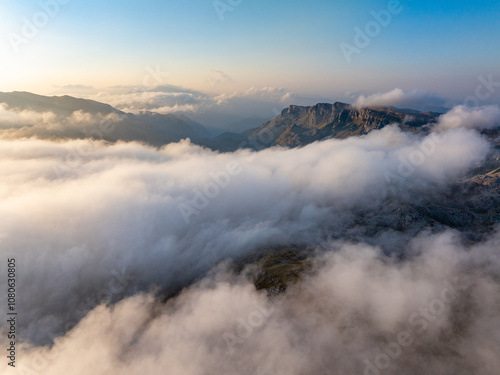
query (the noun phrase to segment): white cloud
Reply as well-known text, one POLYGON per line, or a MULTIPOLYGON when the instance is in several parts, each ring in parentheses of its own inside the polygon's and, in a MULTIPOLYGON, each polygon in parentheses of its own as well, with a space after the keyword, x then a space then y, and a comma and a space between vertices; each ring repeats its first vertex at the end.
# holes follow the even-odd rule
POLYGON ((455 107, 447 113, 443 115, 439 118, 438 128, 443 129, 458 128, 460 127, 474 129, 491 129, 500 126, 500 108, 496 105, 476 107, 467 107, 463 105, 455 107))
POLYGON ((60 86, 55 86, 53 93, 55 95, 68 95, 77 96, 92 95, 96 94, 99 90, 92 86, 77 84, 72 84, 68 85, 60 86))
POLYGON ((76 132, 81 136, 85 136, 85 131, 97 129, 101 123, 112 124, 120 121, 121 117, 118 113, 113 113, 105 115, 101 114, 94 114, 82 111, 75 111, 68 116, 54 113, 49 111, 45 112, 37 112, 29 110, 24 110, 20 111, 8 109, 4 107, 0 106, 0 137, 7 139, 38 137, 51 138, 49 137, 63 138, 66 136, 72 138, 76 132))
POLYGON ((49 111, 45 112, 38 112, 26 110, 22 111, 16 111, 8 109, 5 104, 0 105, 0 128, 13 127, 20 127, 28 125, 38 124, 47 125, 51 124, 55 122, 57 117, 54 113, 49 111))
MULTIPOLYGON (((291 104, 300 105, 313 105, 318 102, 333 101, 324 98, 306 97, 283 88, 277 87, 263 87, 259 88, 253 87, 245 91, 237 91, 211 95, 179 87, 168 85, 154 87, 119 87, 88 97, 94 100, 107 103, 125 112, 137 113, 143 111, 151 111, 165 114, 180 112, 202 124, 223 130, 237 132, 249 129, 236 126, 239 121, 250 118, 258 118, 262 121, 257 121, 254 126, 260 126, 265 121, 274 117, 284 108, 291 104)), ((224 72, 216 73, 220 76, 224 72)))
POLYGON ((444 99, 438 97, 429 93, 429 92, 422 90, 409 90, 407 91, 397 88, 388 92, 382 93, 378 93, 366 96, 361 94, 352 105, 359 107, 380 106, 420 106, 431 105, 435 106, 444 104, 444 99))
POLYGON ((210 86, 214 86, 234 81, 231 77, 224 72, 219 70, 211 70, 211 76, 208 80, 208 82, 212 85, 210 86))
MULTIPOLYGON (((378 215, 385 209, 384 198, 426 197, 484 159, 491 146, 474 130, 456 128, 422 137, 403 133, 394 125, 361 137, 319 142, 297 149, 274 148, 256 152, 215 153, 184 141, 157 149, 134 143, 107 144, 85 140, 54 142, 35 140, 0 141, 0 216, 9 219, 1 228, 7 235, 0 243, 1 253, 14 255, 19 265, 18 283, 20 322, 19 366, 33 366, 32 358, 43 359, 37 371, 42 374, 161 374, 167 369, 176 374, 251 373, 320 373, 327 368, 343 373, 364 371, 364 358, 373 361, 379 350, 402 329, 409 329, 416 343, 387 372, 400 373, 424 354, 429 374, 437 374, 445 365, 458 374, 484 366, 496 368, 499 286, 490 275, 498 275, 498 239, 464 250, 455 234, 409 236, 404 242, 405 263, 383 256, 379 247, 353 243, 352 238, 371 240, 379 238, 361 233, 355 212, 361 209, 378 215), (224 266, 206 278, 208 270, 226 258, 241 258, 258 249, 293 243, 327 247, 332 253, 316 255, 315 272, 302 283, 302 289, 290 288, 281 306, 254 288, 247 278, 234 276, 224 266), (430 321, 424 334, 418 334, 408 320, 411 313, 428 304, 456 277, 473 282, 471 288, 442 311, 443 320, 430 321), (238 334, 238 324, 256 311, 268 311, 275 310, 229 351, 225 333, 238 334), (190 284, 197 277, 199 281, 165 304, 156 300, 151 290, 175 291, 190 284), (397 179, 387 179, 387 174, 400 175, 403 160, 414 169, 397 179), (196 207, 186 223, 180 210, 181 204, 196 207), (52 347, 44 346, 54 335, 59 335, 52 347), (55 168, 69 171, 58 178, 55 168), (235 166, 240 170, 235 175, 226 173, 235 166), (96 306, 104 300, 112 306, 96 306)), ((384 238, 398 238, 390 228, 384 231, 384 238)), ((74 121, 87 121, 85 113, 76 113, 74 121)), ((0 344, 5 347, 5 335, 1 335, 0 344)))
POLYGON ((112 106, 125 112, 136 113, 143 111, 150 111, 164 114, 178 111, 195 112, 207 105, 210 101, 206 96, 190 92, 172 92, 136 91, 116 94, 104 92, 97 95, 92 99, 102 102, 112 105, 112 106))
POLYGON ((23 275, 25 301, 34 301, 41 296, 51 295, 53 305, 40 305, 32 311, 25 305, 26 322, 33 321, 33 326, 51 328, 49 324, 40 325, 37 319, 44 319, 48 313, 56 316, 66 310, 66 303, 77 303, 79 298, 106 281, 110 271, 126 269, 136 277, 138 285, 181 283, 206 270, 217 261, 257 247, 292 241, 313 241, 326 229, 330 233, 341 233, 351 220, 351 210, 357 207, 375 208, 388 194, 389 185, 399 191, 413 187, 422 189, 455 177, 484 158, 489 149, 489 144, 474 132, 462 129, 453 130, 425 139, 412 138, 394 127, 388 127, 364 137, 320 142, 298 149, 270 149, 255 153, 244 151, 228 154, 218 154, 185 142, 170 144, 159 150, 132 143, 107 146, 87 140, 53 143, 41 141, 0 141, 0 176, 2 180, 0 216, 12 218, 8 228, 2 229, 10 236, 0 244, 13 251, 26 268, 23 275), (231 162, 243 170, 209 200, 206 208, 200 195, 213 196, 214 179, 223 174, 231 162), (388 173, 401 174, 402 160, 412 160, 416 154, 423 156, 404 179, 387 179, 388 173), (185 223, 181 203, 196 208, 189 216, 189 224, 185 223), (88 255, 86 260, 71 260, 73 248, 88 255), (46 273, 55 275, 44 283, 30 283, 31 278, 43 280, 46 273), (429 149, 429 144, 435 146, 427 156, 419 150, 429 149), (70 283, 63 282, 64 278, 72 278, 70 283))
POLYGON ((500 364, 497 354, 500 331, 499 309, 500 287, 494 278, 499 276, 499 263, 494 251, 500 240, 500 236, 472 248, 464 248, 452 232, 419 236, 406 247, 406 254, 413 254, 407 260, 397 263, 380 253, 379 249, 361 244, 331 243, 329 251, 316 259, 315 271, 297 287, 290 287, 284 296, 277 299, 258 292, 246 278, 233 276, 223 267, 214 275, 185 290, 177 297, 164 304, 156 300, 152 294, 139 294, 125 299, 112 307, 101 305, 88 314, 75 328, 57 340, 51 348, 23 344, 20 349, 20 369, 29 369, 36 365, 37 373, 54 375, 93 373, 97 375, 134 374, 164 374, 166 369, 173 375, 283 373, 290 374, 349 373, 370 374, 372 366, 379 365, 380 373, 393 374, 441 374, 445 371, 456 374, 493 374, 500 364), (490 273, 483 267, 484 263, 493 263, 495 272, 490 273))

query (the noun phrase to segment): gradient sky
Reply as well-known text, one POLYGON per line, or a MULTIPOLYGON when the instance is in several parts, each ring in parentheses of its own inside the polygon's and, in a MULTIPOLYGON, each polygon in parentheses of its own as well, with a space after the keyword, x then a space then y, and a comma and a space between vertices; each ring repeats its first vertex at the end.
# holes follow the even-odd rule
POLYGON ((353 54, 351 63, 347 62, 340 48, 342 41, 354 45, 355 27, 363 29, 372 18, 370 11, 387 9, 388 1, 280 0, 243 0, 226 13, 222 22, 215 10, 213 0, 155 0, 143 1, 121 0, 71 0, 60 8, 57 14, 16 52, 9 41, 10 32, 22 36, 23 18, 30 20, 41 10, 39 1, 17 0, 3 0, 0 4, 0 53, 0 91, 26 90, 48 95, 67 85, 83 85, 101 88, 118 85, 139 85, 143 80, 149 67, 158 67, 169 74, 162 82, 210 92, 227 92, 255 87, 282 87, 299 92, 330 97, 341 96, 348 92, 372 93, 397 88, 426 90, 441 96, 458 100, 472 94, 477 84, 478 76, 492 74, 500 80, 500 1, 437 1, 433 0, 401 1, 403 9, 359 54, 353 54))

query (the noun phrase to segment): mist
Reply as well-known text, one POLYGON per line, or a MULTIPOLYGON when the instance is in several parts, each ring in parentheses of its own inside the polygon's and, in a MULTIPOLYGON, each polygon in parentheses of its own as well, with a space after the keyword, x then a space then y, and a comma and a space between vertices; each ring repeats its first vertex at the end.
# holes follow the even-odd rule
POLYGON ((343 374, 348 373, 371 374, 443 374, 494 374, 500 363, 497 352, 500 336, 500 296, 498 247, 500 243, 499 232, 488 241, 470 248, 463 248, 456 233, 446 232, 439 235, 421 234, 406 247, 407 259, 401 262, 382 254, 378 248, 366 245, 332 242, 315 254, 314 267, 300 284, 290 287, 283 295, 271 296, 258 291, 244 274, 236 276, 223 263, 208 277, 183 290, 179 296, 163 304, 151 293, 139 293, 112 306, 100 305, 87 314, 77 326, 55 341, 51 347, 35 347, 28 343, 22 345, 23 368, 31 368, 41 374, 86 374, 90 371, 97 374, 165 374, 202 374, 225 373, 252 374, 343 374))
POLYGON ((313 373, 415 373, 442 373, 442 369, 458 374, 474 372, 480 365, 485 375, 497 368, 499 287, 498 229, 474 244, 464 242, 459 232, 442 228, 400 232, 370 222, 370 215, 383 214, 388 199, 410 201, 416 197, 431 197, 486 159, 492 146, 478 131, 458 125, 421 136, 402 132, 396 124, 360 137, 327 140, 294 149, 276 147, 256 152, 245 150, 221 154, 192 144, 187 140, 156 148, 133 142, 111 144, 95 141, 0 140, 0 215, 4 218, 0 230, 5 235, 0 244, 3 253, 16 258, 19 265, 19 308, 24 317, 18 323, 23 344, 19 348, 22 365, 39 374, 87 373, 106 374, 164 373, 167 368, 171 374, 256 373, 308 374, 313 373), (256 290, 251 277, 255 264, 235 273, 231 265, 255 252, 286 245, 307 246, 312 266, 301 282, 277 296, 256 290), (399 332, 406 332, 402 340, 401 354, 387 354, 386 346, 397 340, 399 332), (410 317, 422 307, 436 312, 430 318, 410 317), (361 211, 367 220, 360 224, 356 215, 361 211))

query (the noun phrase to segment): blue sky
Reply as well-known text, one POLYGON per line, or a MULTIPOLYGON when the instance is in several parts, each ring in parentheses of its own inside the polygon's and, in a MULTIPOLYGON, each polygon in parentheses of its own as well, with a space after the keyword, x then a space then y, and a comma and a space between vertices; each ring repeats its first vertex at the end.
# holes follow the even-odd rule
MULTIPOLYGON (((1 33, 0 91, 22 90, 49 93, 59 86, 72 85, 86 85, 98 88, 120 85, 137 85, 143 80, 146 68, 159 66, 163 72, 169 72, 168 83, 205 91, 228 92, 256 87, 285 87, 290 90, 329 97, 342 96, 347 92, 373 93, 397 88, 426 90, 441 96, 458 100, 467 96, 477 85, 477 76, 491 74, 500 77, 500 1, 401 1, 402 12, 391 16, 391 21, 348 63, 340 48, 342 42, 354 45, 355 27, 362 29, 374 18, 370 12, 388 10, 388 1, 352 1, 243 0, 220 19, 211 0, 134 1, 130 0, 72 0, 60 6, 57 14, 48 17, 47 25, 39 28, 37 35, 20 44, 17 53, 9 40, 13 34, 23 37, 22 28, 25 18, 31 21, 42 9, 38 1, 16 0, 3 0, 0 6, 2 20, 1 33), (223 72, 226 79, 218 79, 216 71, 223 72)), ((229 5, 229 0, 220 1, 229 5)))

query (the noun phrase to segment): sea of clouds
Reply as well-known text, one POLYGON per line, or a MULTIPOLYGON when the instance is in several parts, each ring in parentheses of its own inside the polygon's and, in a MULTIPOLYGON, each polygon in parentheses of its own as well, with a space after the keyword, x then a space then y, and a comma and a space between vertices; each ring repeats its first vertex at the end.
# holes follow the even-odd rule
MULTIPOLYGON (((409 135, 393 125, 361 137, 317 142, 298 149, 273 148, 255 152, 217 153, 183 141, 157 149, 133 142, 112 144, 91 140, 49 141, 30 139, 0 139, 0 224, 2 256, 17 259, 19 320, 18 369, 10 369, 4 360, 0 365, 2 372, 36 374, 341 374, 351 373, 368 374, 494 374, 500 364, 500 285, 499 230, 478 244, 464 244, 458 232, 449 230, 436 233, 426 230, 410 237, 396 249, 387 247, 388 238, 397 235, 388 229, 381 244, 345 237, 346 230, 356 221, 355 210, 378 212, 389 199, 425 194, 451 183, 485 160, 492 146, 476 129, 497 126, 498 114, 488 107, 473 113, 461 107, 440 118, 438 126, 426 136, 409 135), (277 297, 257 291, 245 273, 235 275, 227 259, 239 260, 259 249, 298 243, 310 247, 313 267, 299 283, 277 297), (166 302, 157 295, 170 296, 166 302)), ((1 332, 0 345, 8 348, 6 335, 1 332)), ((6 274, 1 273, 0 283, 5 290, 6 274)), ((0 298, 0 310, 6 311, 5 300, 0 298)))

